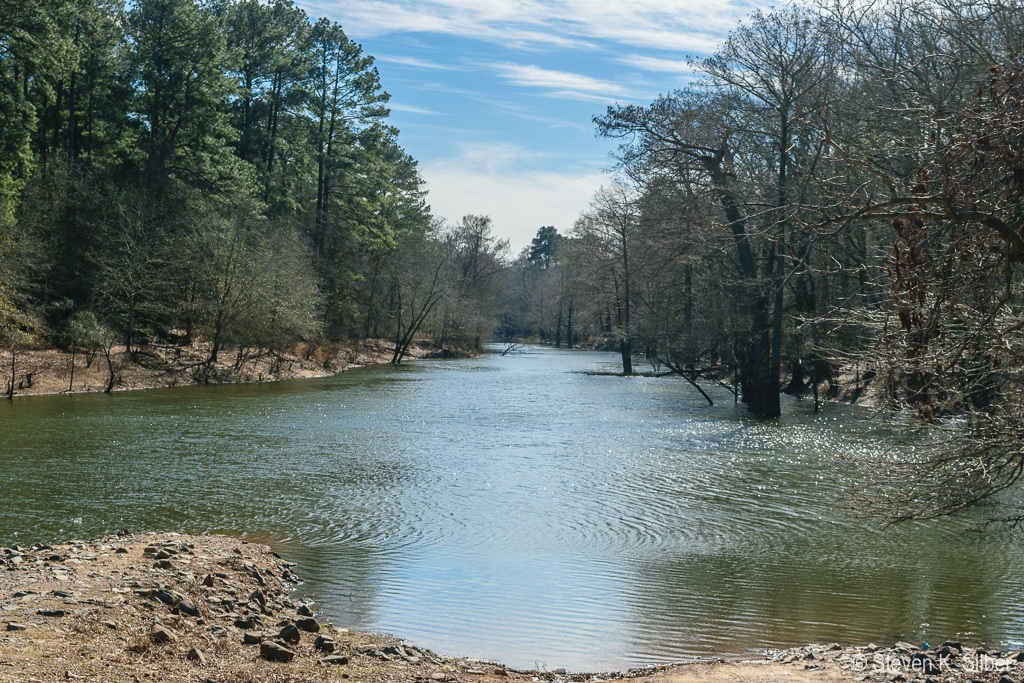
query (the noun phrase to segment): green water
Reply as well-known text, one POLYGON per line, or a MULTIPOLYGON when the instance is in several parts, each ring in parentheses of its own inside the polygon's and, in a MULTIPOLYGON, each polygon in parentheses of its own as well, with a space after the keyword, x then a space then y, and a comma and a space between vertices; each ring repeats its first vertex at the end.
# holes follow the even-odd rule
POLYGON ((820 464, 838 453, 878 448, 880 438, 849 409, 834 407, 815 417, 808 402, 786 401, 781 423, 754 422, 719 388, 708 389, 721 403, 711 409, 688 385, 672 378, 620 378, 583 373, 615 368, 615 354, 531 348, 522 355, 359 369, 333 378, 261 385, 201 387, 113 394, 21 398, 0 404, 0 544, 83 538, 126 529, 232 533, 272 543, 301 566, 302 591, 339 625, 390 632, 444 653, 497 659, 517 667, 621 668, 712 654, 743 654, 752 648, 832 641, 856 644, 897 639, 940 641, 956 635, 970 642, 1013 645, 1024 639, 1024 545, 1014 532, 965 533, 967 522, 913 525, 883 531, 836 511, 837 487, 820 464))

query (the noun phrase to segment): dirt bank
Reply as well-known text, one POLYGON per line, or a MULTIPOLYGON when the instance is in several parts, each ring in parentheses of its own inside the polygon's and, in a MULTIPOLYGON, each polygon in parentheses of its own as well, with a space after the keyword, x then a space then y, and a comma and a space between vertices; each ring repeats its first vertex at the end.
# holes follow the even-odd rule
MULTIPOLYGON (((72 354, 56 349, 20 350, 15 357, 14 376, 14 396, 66 393, 99 392, 107 389, 113 369, 114 391, 158 388, 196 384, 249 383, 329 376, 353 367, 391 362, 395 344, 387 340, 371 339, 342 345, 297 344, 284 350, 272 352, 254 349, 226 349, 219 353, 217 363, 209 364, 209 345, 199 343, 188 346, 174 345, 148 345, 129 354, 121 347, 112 348, 110 364, 102 351, 93 354, 77 353, 74 357, 74 373, 72 378, 72 354)), ((0 350, 0 389, 7 389, 11 380, 11 355, 9 350, 0 350)), ((426 352, 414 346, 409 352, 409 357, 420 357, 426 352)))
POLYGON ((391 637, 338 628, 316 613, 316 605, 300 604, 290 594, 302 569, 278 557, 268 546, 221 536, 148 534, 115 536, 92 541, 0 549, 0 681, 293 681, 326 681, 492 683, 579 682, 615 679, 643 679, 652 683, 764 683, 783 680, 828 683, 838 681, 983 681, 1020 683, 1024 670, 1020 653, 980 653, 951 642, 924 652, 905 642, 886 649, 821 645, 767 653, 761 661, 701 662, 607 674, 566 673, 562 671, 516 671, 496 664, 439 655, 391 637))

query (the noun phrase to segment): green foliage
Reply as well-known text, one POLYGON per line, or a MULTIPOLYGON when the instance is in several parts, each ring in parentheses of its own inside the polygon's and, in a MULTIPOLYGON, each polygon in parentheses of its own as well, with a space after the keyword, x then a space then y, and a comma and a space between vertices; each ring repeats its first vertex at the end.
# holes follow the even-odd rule
POLYGON ((321 335, 325 325, 334 336, 355 333, 371 315, 389 334, 395 320, 372 300, 389 294, 377 286, 382 262, 411 243, 409 236, 425 237, 431 219, 414 161, 398 146, 397 131, 387 125, 387 99, 372 60, 339 26, 324 19, 314 23, 290 0, 58 0, 54 2, 0 0, 0 205, 0 338, 23 343, 44 331, 33 311, 45 311, 52 339, 75 348, 106 329, 131 348, 152 338, 204 338, 215 343, 274 347, 321 335))

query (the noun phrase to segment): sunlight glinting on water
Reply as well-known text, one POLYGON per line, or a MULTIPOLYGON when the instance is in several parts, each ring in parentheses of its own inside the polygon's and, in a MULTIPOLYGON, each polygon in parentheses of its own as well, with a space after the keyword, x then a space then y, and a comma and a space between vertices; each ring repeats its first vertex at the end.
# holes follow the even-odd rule
POLYGON ((781 422, 758 423, 717 386, 707 388, 718 403, 712 408, 684 382, 673 378, 626 378, 585 374, 616 369, 614 354, 530 348, 523 355, 360 369, 329 379, 254 386, 193 387, 131 394, 26 398, 0 406, 0 483, 9 498, 0 509, 0 543, 44 541, 129 530, 224 531, 267 541, 300 564, 304 594, 316 599, 325 616, 344 626, 387 631, 445 653, 498 659, 514 666, 601 670, 816 641, 863 642, 964 636, 975 642, 1000 642, 1024 638, 1022 545, 1015 533, 967 534, 970 518, 884 530, 843 514, 836 456, 892 448, 886 430, 852 409, 832 406, 815 416, 809 401, 786 400, 781 422))

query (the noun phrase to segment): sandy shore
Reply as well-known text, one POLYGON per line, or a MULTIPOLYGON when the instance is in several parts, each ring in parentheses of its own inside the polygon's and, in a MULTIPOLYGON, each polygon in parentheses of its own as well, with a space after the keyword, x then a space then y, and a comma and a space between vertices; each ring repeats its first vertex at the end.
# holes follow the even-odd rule
MULTIPOLYGON (((280 351, 226 349, 220 353, 216 364, 208 366, 209 348, 200 342, 191 346, 151 345, 127 354, 123 346, 113 348, 111 356, 115 379, 113 391, 147 389, 200 384, 254 383, 329 376, 356 367, 391 362, 394 348, 393 341, 371 339, 340 345, 314 345, 298 344, 280 351)), ((74 373, 72 377, 72 354, 56 349, 21 350, 16 355, 14 372, 15 396, 72 393, 102 392, 107 388, 110 378, 110 367, 102 351, 92 355, 77 353, 74 358, 74 373)), ((6 389, 11 380, 11 355, 9 350, 0 350, 0 389, 6 389)), ((425 350, 414 347, 409 352, 410 359, 424 356, 425 350)))
POLYGON ((92 541, 0 549, 0 681, 293 681, 353 681, 427 683, 576 682, 639 678, 652 683, 766 683, 770 681, 982 681, 1020 683, 1024 670, 1020 653, 979 652, 950 642, 924 653, 906 642, 885 648, 820 645, 770 652, 757 661, 705 661, 611 673, 512 670, 498 664, 440 655, 393 637, 337 628, 313 605, 296 602, 291 591, 300 580, 301 568, 279 557, 269 546, 222 536, 191 536, 175 534, 118 535, 92 541))

